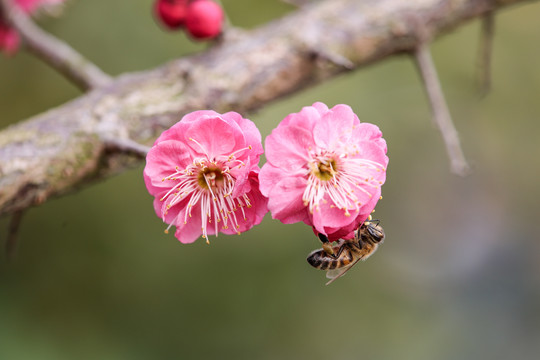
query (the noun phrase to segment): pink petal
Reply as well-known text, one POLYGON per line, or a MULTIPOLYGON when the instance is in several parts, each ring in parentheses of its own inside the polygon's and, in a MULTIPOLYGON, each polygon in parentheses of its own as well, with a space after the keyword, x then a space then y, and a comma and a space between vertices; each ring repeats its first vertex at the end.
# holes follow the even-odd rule
POLYGON ((376 189, 375 190, 371 198, 362 206, 361 213, 361 217, 363 217, 362 222, 370 215, 375 208, 381 196, 381 189, 380 187, 376 189))
POLYGON ((191 217, 189 217, 187 222, 185 223, 182 215, 182 219, 179 218, 175 225, 176 225, 175 237, 182 243, 186 244, 195 242, 202 234, 201 218, 200 211, 200 207, 193 207, 191 211, 191 217))
POLYGON ((241 210, 237 210, 236 215, 240 220, 238 229, 234 229, 230 226, 229 229, 220 229, 220 232, 228 234, 235 234, 239 232, 244 232, 250 229, 254 226, 260 224, 268 210, 267 203, 268 199, 259 192, 258 185, 257 174, 253 172, 249 175, 249 180, 251 191, 247 195, 250 201, 251 207, 243 207, 245 218, 244 220, 241 210))
POLYGON ((172 127, 164 131, 156 140, 153 144, 157 144, 163 141, 167 140, 171 140, 180 141, 186 143, 190 140, 185 137, 185 132, 189 129, 190 125, 182 120, 188 115, 186 115, 183 119, 172 126, 172 127))
POLYGON ((297 171, 305 166, 308 162, 308 152, 314 145, 313 139, 311 134, 308 130, 295 126, 287 126, 275 128, 267 138, 265 144, 267 161, 275 167, 279 167, 287 171, 297 171))
POLYGON ((354 233, 367 218, 368 218, 369 214, 359 214, 348 226, 338 227, 324 227, 329 240, 334 241, 341 239, 350 239, 354 238, 355 234, 354 233))
POLYGON ((212 110, 197 110, 199 111, 194 111, 183 116, 181 120, 182 123, 185 123, 197 121, 201 118, 204 117, 212 118, 221 116, 220 114, 212 110))
POLYGON ((164 191, 157 196, 156 196, 153 203, 155 212, 158 217, 162 219, 164 223, 169 224, 175 224, 178 219, 184 219, 185 215, 186 207, 189 201, 189 197, 183 200, 170 208, 167 208, 168 201, 161 201, 161 198, 167 193, 164 191))
POLYGON ((214 158, 220 155, 228 155, 234 151, 236 144, 236 137, 239 133, 225 121, 219 117, 202 117, 197 121, 193 121, 189 123, 191 125, 184 135, 186 139, 191 139, 195 140, 188 143, 191 148, 196 152, 202 155, 206 155, 210 158, 214 158))
POLYGON ((349 210, 349 216, 345 216, 345 211, 336 207, 328 195, 326 195, 323 201, 319 204, 319 209, 315 209, 312 215, 313 222, 312 226, 320 233, 325 233, 325 227, 335 227, 335 228, 347 226, 354 222, 359 211, 349 210))
POLYGON ((235 112, 229 112, 222 115, 225 120, 231 120, 237 123, 242 131, 243 135, 245 139, 245 146, 251 146, 252 150, 248 152, 252 158, 257 157, 264 152, 262 145, 261 139, 261 135, 257 127, 253 121, 244 118, 239 114, 235 112))
POLYGON ((345 105, 337 105, 324 114, 321 121, 317 122, 313 130, 315 142, 319 147, 326 149, 333 149, 336 147, 335 143, 348 143, 353 133, 354 126, 360 124, 359 119, 349 106, 345 105))
POLYGON ((329 109, 327 105, 321 102, 316 102, 311 106, 314 108, 318 111, 321 116, 325 114, 325 113, 329 111, 329 109))
MULTIPOLYGON (((251 190, 251 186, 249 180, 248 182, 248 177, 250 173, 251 169, 250 159, 248 158, 246 161, 246 165, 240 168, 236 168, 231 170, 231 174, 236 180, 232 195, 233 198, 235 198, 243 195, 251 190)), ((258 170, 258 165, 254 168, 258 170)))
POLYGON ((359 126, 355 127, 352 137, 358 141, 362 141, 362 140, 374 142, 381 148, 383 149, 386 154, 387 150, 386 141, 382 137, 382 133, 379 128, 375 125, 368 123, 361 123, 359 126))
POLYGON ((171 188, 170 183, 162 180, 176 172, 176 167, 182 169, 191 163, 191 150, 182 143, 178 141, 168 140, 160 143, 152 147, 148 153, 146 159, 146 165, 143 174, 148 191, 153 195, 158 191, 161 191, 165 188, 171 188))
POLYGON ((349 155, 353 158, 362 159, 366 159, 377 162, 386 168, 388 162, 388 158, 386 155, 386 147, 382 148, 380 143, 372 141, 361 141, 355 144, 356 153, 349 155))
POLYGON ((267 162, 263 166, 260 172, 259 177, 260 187, 261 193, 268 197, 275 185, 279 183, 284 176, 284 171, 277 167, 272 166, 271 164, 267 162))
POLYGON ((264 196, 262 194, 259 189, 259 185, 258 174, 255 172, 251 172, 249 178, 251 186, 251 190, 248 194, 251 203, 251 207, 246 210, 246 215, 248 219, 251 219, 252 226, 260 224, 268 210, 268 199, 264 196))
POLYGON ((277 219, 284 223, 288 224, 303 221, 308 217, 308 212, 306 207, 303 202, 302 197, 304 191, 306 187, 306 180, 298 177, 289 177, 281 180, 272 190, 269 197, 268 208, 271 212, 272 218, 277 219))
MULTIPOLYGON (((315 124, 321 117, 321 112, 318 110, 323 107, 319 105, 316 107, 310 106, 302 108, 299 113, 294 113, 290 114, 282 120, 278 127, 295 126, 303 128, 309 131, 312 129, 315 124)), ((316 104, 322 104, 325 108, 325 105, 321 103, 316 104)))

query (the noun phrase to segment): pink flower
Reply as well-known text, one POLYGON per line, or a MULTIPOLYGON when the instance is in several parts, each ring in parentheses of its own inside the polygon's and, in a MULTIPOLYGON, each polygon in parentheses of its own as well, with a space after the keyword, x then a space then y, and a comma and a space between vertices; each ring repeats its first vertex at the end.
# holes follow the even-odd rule
POLYGON ((267 162, 260 172, 261 192, 269 198, 268 207, 274 218, 286 223, 304 222, 313 227, 315 232, 327 235, 331 241, 351 238, 356 230, 370 215, 381 195, 381 185, 385 182, 388 160, 386 143, 378 127, 368 123, 361 123, 348 105, 338 105, 329 110, 325 104, 318 102, 295 113, 288 115, 267 138, 265 143, 267 162))
POLYGON ((258 167, 259 158, 263 151, 260 133, 253 122, 234 112, 229 112, 222 115, 210 110, 196 111, 186 115, 175 125, 161 134, 147 155, 144 176, 145 183, 149 193, 155 197, 154 206, 156 212, 169 226, 166 231, 172 226, 176 226, 175 236, 183 243, 192 243, 200 236, 204 237, 221 232, 227 234, 241 233, 260 223, 267 210, 267 199, 259 192, 258 167))

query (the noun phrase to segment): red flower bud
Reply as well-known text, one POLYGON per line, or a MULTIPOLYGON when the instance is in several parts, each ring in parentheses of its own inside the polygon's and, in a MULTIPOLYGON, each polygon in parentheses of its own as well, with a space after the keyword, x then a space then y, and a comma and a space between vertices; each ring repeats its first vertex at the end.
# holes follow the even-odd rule
POLYGON ((167 27, 171 29, 176 29, 184 25, 188 4, 191 0, 157 0, 155 3, 155 12, 159 20, 167 27))
POLYGON ((190 3, 187 8, 186 19, 185 21, 186 29, 191 36, 196 39, 210 39, 214 38, 220 34, 222 30, 224 15, 222 8, 216 3, 210 0, 197 0, 190 3))

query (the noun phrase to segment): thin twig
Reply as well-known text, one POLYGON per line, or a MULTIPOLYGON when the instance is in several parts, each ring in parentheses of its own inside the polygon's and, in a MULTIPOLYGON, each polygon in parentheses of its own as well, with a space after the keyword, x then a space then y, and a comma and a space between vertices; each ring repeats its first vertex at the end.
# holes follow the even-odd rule
POLYGON ((331 50, 323 48, 315 44, 311 44, 310 48, 312 49, 313 53, 318 59, 325 60, 337 66, 347 70, 351 70, 354 69, 354 63, 348 59, 344 56, 336 52, 332 52, 331 50))
POLYGON ((453 173, 462 176, 466 175, 471 170, 465 158, 461 148, 459 138, 451 117, 447 104, 445 100, 435 66, 430 53, 427 41, 420 41, 420 42, 414 54, 432 110, 434 120, 437 125, 445 143, 447 151, 451 164, 451 169, 453 173))
POLYGON ((491 57, 493 49, 493 42, 495 27, 495 11, 489 11, 484 16, 481 21, 482 26, 481 31, 480 45, 478 67, 478 83, 481 96, 487 95, 491 88, 491 57))
POLYGON ((138 143, 130 139, 114 138, 107 138, 103 140, 105 145, 108 151, 119 152, 135 156, 141 159, 145 159, 148 152, 150 148, 144 145, 138 143))
POLYGON ((17 246, 18 232, 21 221, 23 216, 25 212, 24 210, 20 210, 13 213, 9 224, 7 237, 5 245, 5 249, 6 255, 8 261, 12 261, 15 255, 17 246))
POLYGON ((103 72, 99 68, 68 45, 55 37, 45 32, 41 29, 25 14, 18 7, 13 5, 12 0, 0 0, 0 9, 11 26, 17 30, 28 49, 34 53, 45 62, 57 70, 83 90, 91 89, 103 86, 110 82, 111 77, 103 72))

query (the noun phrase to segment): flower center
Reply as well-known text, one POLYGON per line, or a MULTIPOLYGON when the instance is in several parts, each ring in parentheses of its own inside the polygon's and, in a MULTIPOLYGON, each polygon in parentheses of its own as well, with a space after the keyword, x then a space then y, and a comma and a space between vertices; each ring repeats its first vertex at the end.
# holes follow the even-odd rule
POLYGON ((199 172, 197 181, 199 186, 203 189, 210 189, 214 191, 223 186, 224 180, 224 176, 220 168, 206 168, 199 172))
POLYGON ((381 186, 380 182, 374 178, 374 172, 378 172, 386 170, 382 164, 366 159, 358 159, 349 157, 347 153, 340 155, 330 152, 326 152, 312 155, 312 160, 309 164, 309 168, 307 174, 307 186, 303 195, 304 206, 308 206, 310 212, 318 210, 321 202, 326 202, 325 197, 329 198, 333 202, 330 206, 339 208, 343 210, 345 216, 350 216, 350 211, 356 211, 363 205, 355 193, 363 192, 371 198, 375 192, 375 190, 381 186))
POLYGON ((332 179, 337 172, 337 165, 335 159, 321 159, 314 167, 312 173, 318 178, 323 181, 327 181, 332 179))
MULTIPOLYGON (((228 230, 230 225, 240 234, 238 230, 240 228, 239 221, 246 220, 244 208, 252 206, 249 197, 245 194, 233 198, 232 194, 236 184, 236 178, 231 174, 231 170, 235 170, 245 167, 245 163, 235 157, 237 153, 251 150, 251 146, 237 150, 227 156, 223 155, 216 158, 211 158, 206 151, 204 156, 196 159, 184 169, 177 167, 173 173, 161 181, 172 181, 171 189, 160 199, 166 203, 167 210, 163 212, 163 222, 170 208, 180 203, 181 209, 178 214, 171 222, 165 233, 173 225, 178 224, 180 215, 184 217, 183 222, 187 224, 192 216, 192 209, 196 207, 200 208, 202 237, 208 240, 208 226, 213 224, 214 232, 217 236, 220 228, 228 230), (241 214, 236 214, 239 209, 241 214)), ((199 144, 195 140, 189 139, 199 144)))

